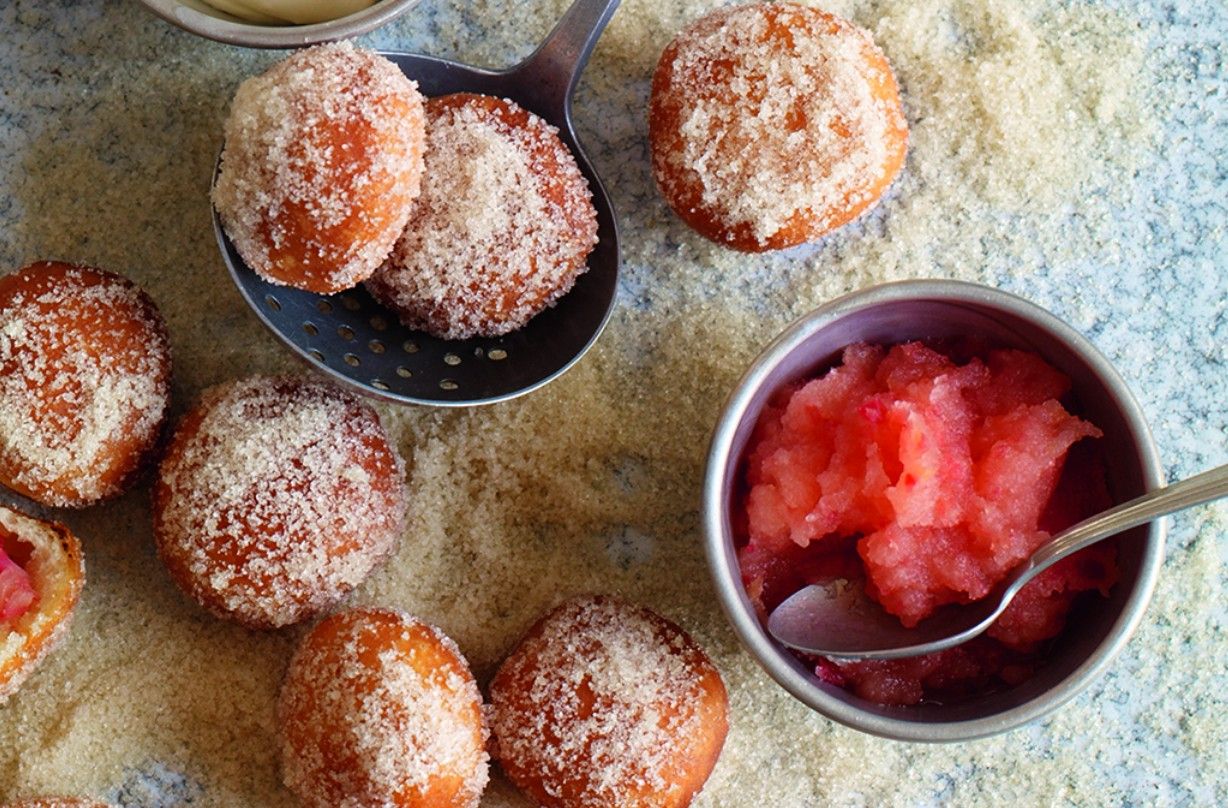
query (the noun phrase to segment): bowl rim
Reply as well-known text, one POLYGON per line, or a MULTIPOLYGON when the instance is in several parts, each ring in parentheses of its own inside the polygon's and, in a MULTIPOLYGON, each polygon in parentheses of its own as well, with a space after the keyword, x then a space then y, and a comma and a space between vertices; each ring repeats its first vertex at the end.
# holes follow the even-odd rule
POLYGON ((1085 361, 1112 393, 1139 451, 1144 488, 1149 492, 1163 484, 1164 477, 1158 451, 1140 406, 1122 377, 1110 363, 1085 337, 1054 315, 1026 299, 993 287, 957 280, 927 279, 882 283, 843 295, 798 318, 760 353, 729 394, 712 434, 703 483, 703 520, 705 552, 718 599, 740 642, 762 668, 785 690, 812 709, 846 726, 885 738, 918 742, 952 742, 981 738, 1011 730, 1050 713, 1083 691, 1109 667, 1140 623, 1153 592, 1163 558, 1167 519, 1151 522, 1137 580, 1104 642, 1055 687, 1028 701, 991 716, 940 723, 914 721, 871 713, 823 692, 769 636, 747 601, 733 550, 732 537, 726 534, 725 478, 733 458, 730 453, 737 430, 754 398, 774 368, 815 332, 860 310, 897 302, 925 300, 995 306, 1047 330, 1085 361))
POLYGON ((378 0, 372 6, 339 18, 318 23, 280 26, 252 23, 212 16, 186 5, 180 0, 139 0, 147 9, 160 18, 184 30, 215 41, 244 47, 277 49, 294 48, 359 36, 386 23, 415 6, 421 0, 378 0))

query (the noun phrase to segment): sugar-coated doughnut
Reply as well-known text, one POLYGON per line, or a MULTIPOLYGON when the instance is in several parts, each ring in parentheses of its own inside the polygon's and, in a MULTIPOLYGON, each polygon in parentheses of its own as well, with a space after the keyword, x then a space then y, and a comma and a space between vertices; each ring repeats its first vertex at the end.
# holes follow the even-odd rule
POLYGON ((40 797, 20 800, 12 803, 7 803, 0 808, 112 808, 111 804, 85 798, 67 797, 40 797))
POLYGON ((298 378, 255 377, 210 388, 176 428, 153 491, 154 531, 158 552, 176 583, 210 612, 253 628, 276 628, 308 618, 345 596, 394 550, 406 516, 403 463, 371 408, 351 394, 324 383, 298 378))
POLYGON ((225 144, 213 199, 224 229, 246 264, 269 281, 327 294, 352 287, 369 277, 387 256, 408 219, 422 176, 424 133, 422 99, 415 85, 392 62, 377 54, 344 42, 303 49, 239 86, 225 128, 225 144))
POLYGON ((84 567, 79 542, 67 528, 57 523, 45 522, 0 505, 0 704, 4 701, 25 681, 42 659, 53 650, 66 634, 84 583, 84 567))
POLYGON ((597 242, 597 223, 590 190, 573 157, 553 126, 509 100, 474 94, 457 94, 428 99, 426 168, 422 194, 406 229, 389 260, 367 284, 377 299, 396 312, 405 325, 448 339, 501 335, 519 328, 567 292, 586 269, 586 258, 597 242))
POLYGON ((40 502, 57 507, 82 507, 120 494, 134 483, 156 445, 169 404, 171 363, 166 327, 152 300, 128 279, 109 271, 55 262, 37 262, 0 279, 0 483, 40 502))
POLYGON ((728 729, 727 695, 721 677, 701 648, 676 625, 647 609, 605 596, 568 601, 538 622, 499 669, 490 687, 490 716, 496 757, 510 780, 540 804, 552 808, 597 808, 601 806, 648 806, 670 808, 689 805, 714 768, 728 729))
POLYGON ((719 9, 687 26, 664 50, 653 78, 649 122, 653 169, 664 198, 681 218, 703 236, 738 250, 755 252, 785 248, 822 237, 874 205, 902 167, 907 147, 907 127, 891 67, 868 34, 846 21, 822 10, 788 2, 758 3, 719 9))
POLYGON ((307 808, 378 806, 385 808, 469 808, 477 805, 488 778, 487 732, 483 718, 480 692, 463 656, 453 642, 439 630, 400 612, 365 607, 328 616, 305 637, 293 658, 280 693, 278 709, 284 781, 307 808))

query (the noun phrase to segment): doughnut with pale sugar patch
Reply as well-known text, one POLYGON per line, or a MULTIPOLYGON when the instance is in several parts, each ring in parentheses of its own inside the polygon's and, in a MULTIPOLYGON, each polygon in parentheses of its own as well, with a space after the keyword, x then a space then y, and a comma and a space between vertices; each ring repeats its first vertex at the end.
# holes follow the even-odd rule
POLYGON ((457 645, 437 629, 398 611, 365 607, 328 616, 304 638, 292 660, 279 696, 278 711, 284 781, 307 808, 333 808, 344 805, 396 808, 476 808, 488 778, 487 732, 483 717, 480 691, 457 645))
POLYGON ((4 702, 26 680, 36 667, 66 635, 84 583, 84 566, 79 542, 65 526, 37 519, 0 505, 0 703, 4 702))
POLYGON ((906 155, 908 131, 893 73, 883 54, 864 31, 832 14, 792 2, 750 4, 719 9, 687 26, 664 50, 654 75, 650 102, 649 129, 654 176, 666 201, 685 222, 706 238, 744 252, 782 249, 820 238, 873 206, 900 171, 906 155))
POLYGON ((170 402, 171 355, 166 327, 152 300, 132 282, 114 272, 57 262, 37 262, 0 279, 0 483, 40 502, 57 507, 83 507, 117 496, 133 485, 155 449, 170 402))
POLYGON ((490 686, 490 716, 495 756, 509 779, 539 804, 551 808, 602 808, 616 805, 680 808, 689 804, 705 783, 719 756, 728 728, 727 694, 722 679, 702 649, 675 624, 649 610, 607 596, 571 600, 540 619, 500 668, 490 686))
POLYGON ((221 167, 212 197, 225 231, 246 264, 268 281, 325 294, 352 288, 370 276, 390 252, 407 221, 419 190, 423 166, 424 126, 422 99, 415 85, 392 62, 375 53, 343 42, 303 49, 239 86, 227 121, 221 167))
POLYGON ((474 94, 455 94, 427 100, 427 146, 422 196, 390 259, 366 284, 376 298, 397 313, 403 324, 448 339, 501 335, 519 328, 566 293, 585 270, 587 257, 597 243, 597 223, 590 190, 575 160, 553 126, 509 100, 474 94))
POLYGON ((306 379, 257 377, 212 387, 178 425, 163 460, 153 492, 154 533, 159 556, 180 588, 213 614, 253 628, 277 628, 309 618, 342 599, 394 550, 406 520, 404 465, 373 410, 355 396, 326 383, 306 379))

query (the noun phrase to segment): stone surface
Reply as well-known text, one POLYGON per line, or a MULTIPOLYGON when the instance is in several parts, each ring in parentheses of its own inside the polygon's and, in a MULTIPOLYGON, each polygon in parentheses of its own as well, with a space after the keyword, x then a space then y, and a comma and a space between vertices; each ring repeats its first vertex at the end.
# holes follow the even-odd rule
MULTIPOLYGON (((548 605, 575 591, 615 590, 670 614, 707 646, 730 685, 733 727, 724 756, 701 799, 701 806, 902 804, 1209 805, 1228 803, 1227 511, 1222 503, 1173 517, 1162 581, 1138 635, 1103 678, 1051 718, 1002 737, 952 747, 881 742, 830 723, 791 700, 742 653, 712 598, 699 542, 698 493, 708 429, 742 368, 790 319, 838 294, 882 280, 936 275, 990 283, 1024 295, 1071 322, 1114 362, 1144 405, 1170 479, 1228 461, 1228 7, 1198 0, 994 4, 962 0, 916 2, 851 0, 829 4, 872 30, 897 68, 915 139, 905 174, 877 210, 818 246, 765 257, 742 257, 703 242, 672 216, 656 194, 647 165, 645 107, 655 57, 675 31, 715 1, 626 0, 578 89, 576 125, 621 214, 625 264, 617 311, 597 350, 564 378, 524 399, 470 413, 380 409, 412 461, 409 481, 420 504, 401 553, 359 598, 410 609, 454 635, 483 681, 517 637, 548 605), (940 127, 937 81, 980 59, 987 102, 1022 80, 1058 75, 1078 105, 1055 108, 1075 125, 1016 104, 1042 149, 1007 120, 1002 130, 940 127), (948 33, 947 61, 928 72, 915 31, 948 33), (944 153, 941 145, 979 139, 982 151, 944 153), (1002 39, 960 35, 959 25, 1002 39)), ((230 286, 213 239, 207 193, 228 102, 238 82, 278 57, 203 41, 151 17, 133 0, 9 1, 0 14, 0 273, 44 257, 87 262, 128 274, 150 291, 168 320, 175 352, 177 413, 209 384, 252 373, 300 369, 230 286)), ((296 632, 257 636, 214 621, 181 601, 153 557, 145 488, 101 508, 62 516, 85 540, 90 583, 71 640, 0 713, 0 798, 70 790, 130 805, 292 805, 277 783, 271 704, 296 632)), ((500 66, 526 54, 562 11, 564 0, 428 0, 362 42, 500 66)), ((483 804, 520 805, 510 787, 495 781, 483 804)))

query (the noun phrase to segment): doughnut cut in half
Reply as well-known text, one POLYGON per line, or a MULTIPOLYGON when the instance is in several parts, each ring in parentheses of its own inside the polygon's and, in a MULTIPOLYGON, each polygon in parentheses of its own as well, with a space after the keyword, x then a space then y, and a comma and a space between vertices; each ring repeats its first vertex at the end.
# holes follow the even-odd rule
POLYGON ((490 686, 490 713, 496 756, 508 778, 536 802, 548 808, 600 808, 608 805, 641 808, 678 808, 689 805, 706 781, 718 758, 728 730, 727 694, 720 675, 702 649, 675 624, 649 610, 607 596, 570 600, 541 619, 501 666, 490 686))
POLYGON ((40 663, 65 637, 84 583, 84 566, 79 542, 65 526, 37 519, 0 505, 0 704, 13 694, 40 663))

